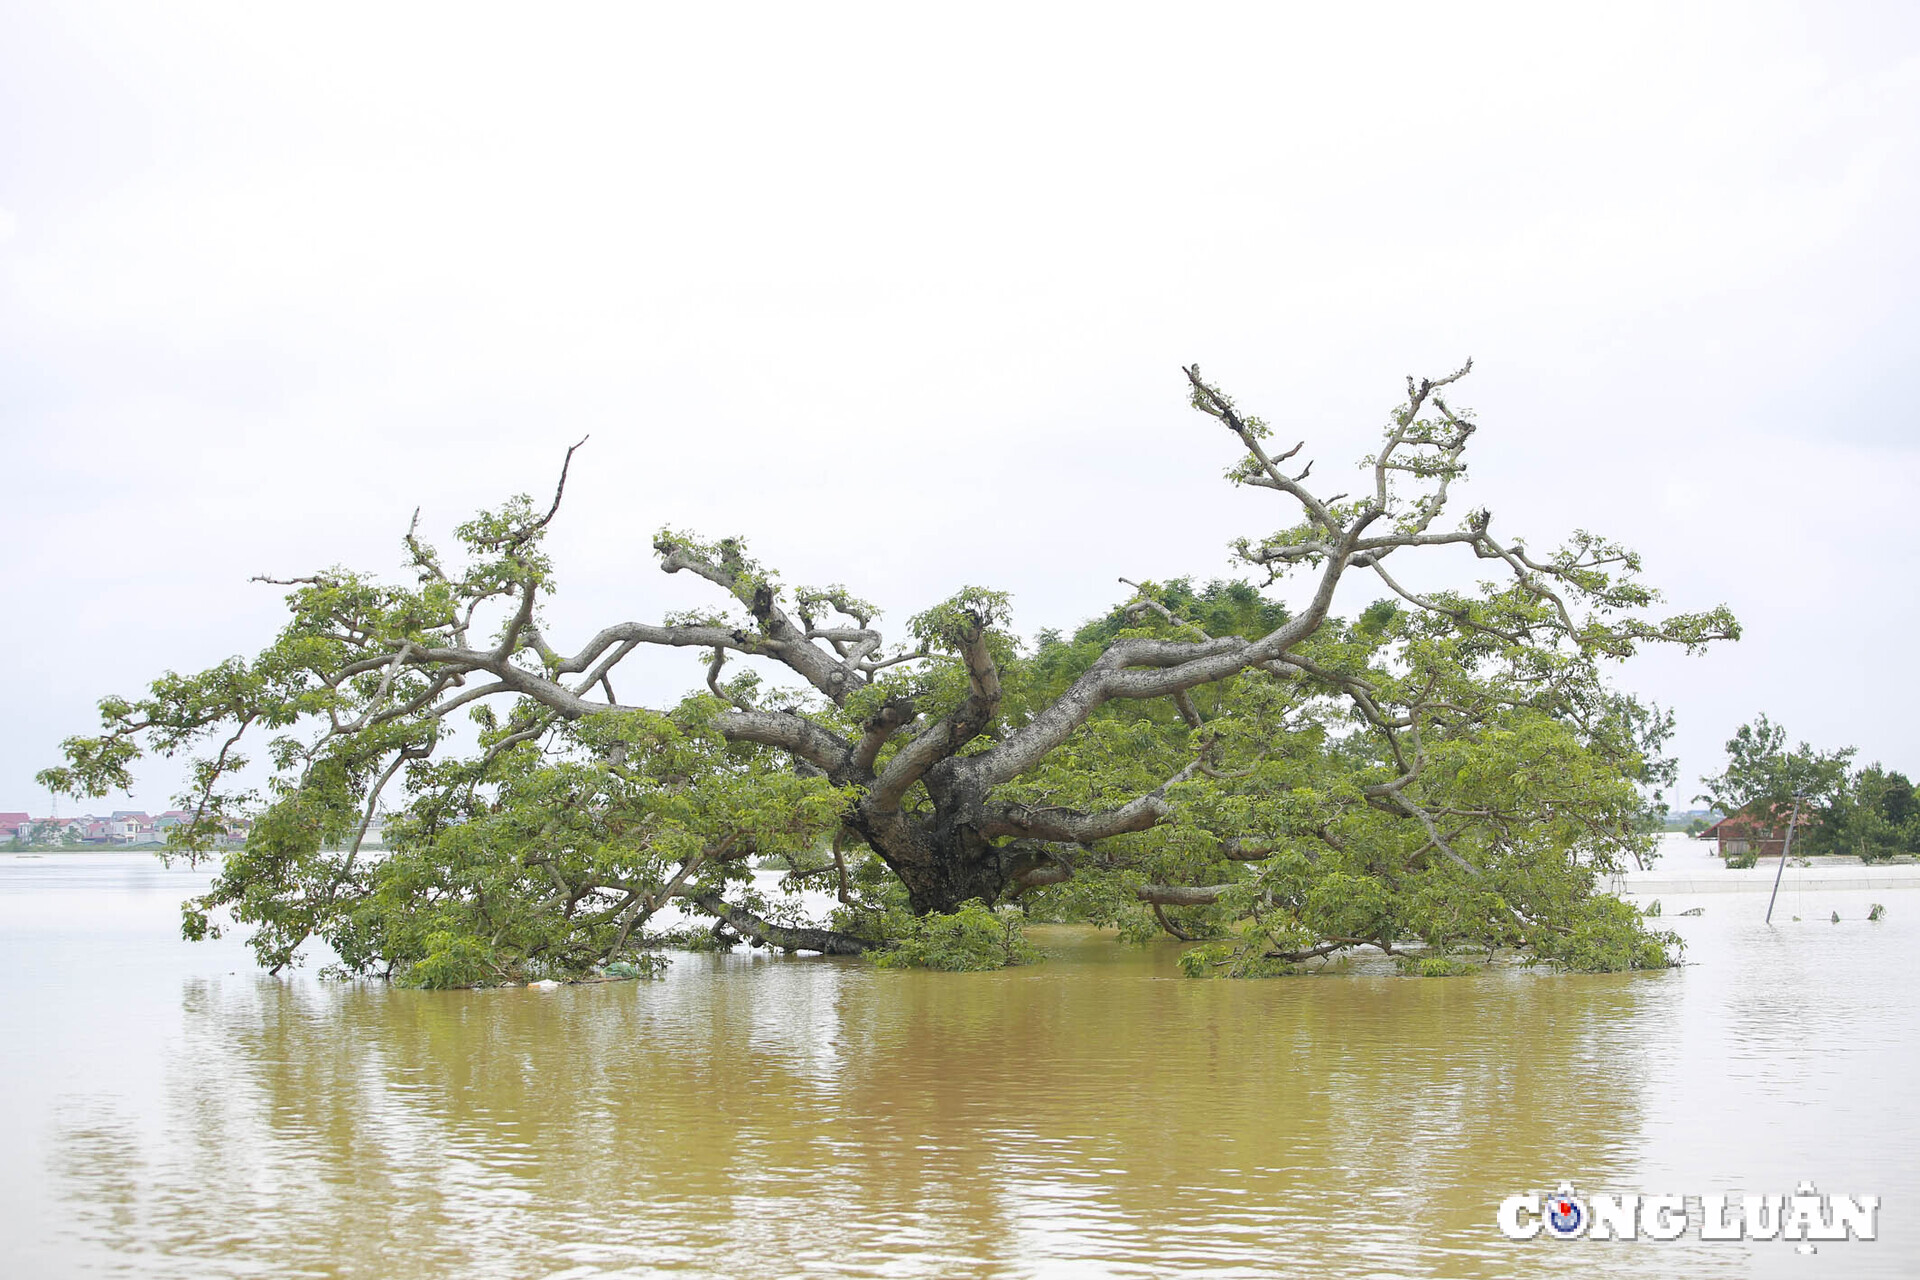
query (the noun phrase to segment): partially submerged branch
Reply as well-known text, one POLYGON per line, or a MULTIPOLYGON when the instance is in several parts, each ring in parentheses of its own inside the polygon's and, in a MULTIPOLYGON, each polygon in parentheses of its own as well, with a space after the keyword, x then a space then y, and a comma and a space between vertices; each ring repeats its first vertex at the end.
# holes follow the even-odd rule
POLYGON ((690 901, 709 915, 724 921, 741 935, 785 951, 810 951, 830 955, 858 955, 870 949, 870 943, 851 935, 827 929, 784 926, 767 921, 740 906, 728 903, 715 894, 693 896, 690 901))

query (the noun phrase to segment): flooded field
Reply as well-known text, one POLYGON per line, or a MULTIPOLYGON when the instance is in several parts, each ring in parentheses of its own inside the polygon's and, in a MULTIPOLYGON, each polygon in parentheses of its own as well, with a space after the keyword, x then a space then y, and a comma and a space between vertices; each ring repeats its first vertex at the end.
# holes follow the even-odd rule
POLYGON ((1911 1084, 1920 1053, 1920 895, 1908 890, 1790 890, 1768 929, 1764 893, 1665 897, 1663 923, 1688 939, 1688 967, 1661 974, 1568 977, 1498 970, 1445 981, 1350 975, 1231 983, 1179 978, 1173 947, 1125 948, 1087 930, 1035 930, 1049 964, 983 976, 878 971, 855 960, 678 956, 664 982, 436 994, 259 975, 236 939, 196 946, 177 940, 175 904, 206 877, 130 854, 0 858, 0 1274, 11 1276, 1106 1276, 1909 1275, 1920 1273, 1920 1112, 1911 1084), (1881 1197, 1880 1238, 1799 1252, 1784 1242, 1509 1242, 1494 1226, 1501 1198, 1568 1180, 1584 1191, 1792 1194, 1796 1184, 1881 1197))

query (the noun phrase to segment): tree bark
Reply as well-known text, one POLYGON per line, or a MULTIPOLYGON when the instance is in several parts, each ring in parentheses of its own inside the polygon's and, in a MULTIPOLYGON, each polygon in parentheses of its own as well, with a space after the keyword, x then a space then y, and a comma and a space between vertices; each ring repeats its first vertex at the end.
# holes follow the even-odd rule
POLYGON ((765 920, 741 907, 726 902, 716 893, 689 897, 689 901, 708 914, 724 921, 738 933, 786 951, 812 951, 833 955, 856 955, 868 950, 868 943, 852 935, 827 929, 787 927, 765 920))
POLYGON ((869 805, 858 806, 847 822, 887 864, 907 890, 914 914, 952 913, 964 903, 976 898, 992 905, 1008 887, 1015 869, 1008 851, 982 835, 971 814, 951 800, 938 806, 930 822, 899 812, 875 812, 869 805))

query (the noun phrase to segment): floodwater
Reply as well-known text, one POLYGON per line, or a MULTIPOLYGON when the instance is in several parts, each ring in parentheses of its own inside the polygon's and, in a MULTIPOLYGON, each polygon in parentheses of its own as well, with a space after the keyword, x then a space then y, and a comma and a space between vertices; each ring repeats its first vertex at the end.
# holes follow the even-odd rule
POLYGON ((897 973, 837 959, 678 956, 664 982, 435 994, 258 974, 237 942, 181 943, 174 908, 206 876, 131 853, 0 859, 0 1274, 15 1277, 1105 1276, 1920 1275, 1919 894, 1834 892, 1786 898, 1773 928, 1761 924, 1764 895, 1722 894, 1663 904, 1689 945, 1689 967, 1656 975, 1569 976, 1500 970, 1443 981, 1352 974, 1234 983, 1179 978, 1173 947, 1125 948, 1083 930, 1036 930, 1052 962, 997 974, 897 973), (1494 1225, 1501 1198, 1570 1179, 1582 1191, 1791 1194, 1804 1178, 1824 1192, 1880 1195, 1879 1240, 1824 1243, 1810 1256, 1783 1242, 1507 1240, 1494 1225), (1888 918, 1866 922, 1868 897, 1888 902, 1888 918))

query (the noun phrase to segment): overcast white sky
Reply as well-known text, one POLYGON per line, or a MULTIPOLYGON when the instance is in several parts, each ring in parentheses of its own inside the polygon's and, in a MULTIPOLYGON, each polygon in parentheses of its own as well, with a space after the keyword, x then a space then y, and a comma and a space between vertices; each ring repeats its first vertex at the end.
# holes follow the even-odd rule
MULTIPOLYGON (((1920 311, 1920 5, 1545 6, 692 5, 536 6, 88 4, 0 2, 0 583, 0 809, 46 808, 33 778, 104 695, 261 646, 277 624, 278 592, 246 579, 339 563, 390 569, 412 508, 435 534, 513 491, 547 492, 565 444, 592 432, 555 533, 561 636, 707 602, 698 583, 659 574, 647 546, 659 524, 746 535, 789 582, 844 581, 903 619, 969 582, 1012 590, 1022 631, 1072 626, 1118 599, 1117 577, 1227 574, 1226 541, 1292 521, 1269 494, 1229 490, 1227 434, 1185 407, 1180 364, 1195 360, 1333 475, 1367 452, 1404 376, 1478 363, 1456 400, 1480 411, 1469 502, 1537 546, 1584 526, 1634 544, 1675 607, 1733 606, 1747 638, 1708 657, 1638 660, 1625 682, 1679 710, 1686 781, 1717 766, 1722 740, 1760 709, 1812 741, 1920 771, 1914 651, 1920 311)), ((670 654, 651 667, 656 699, 695 682, 696 663, 670 654)), ((177 779, 149 768, 132 800, 162 808, 177 779)))

